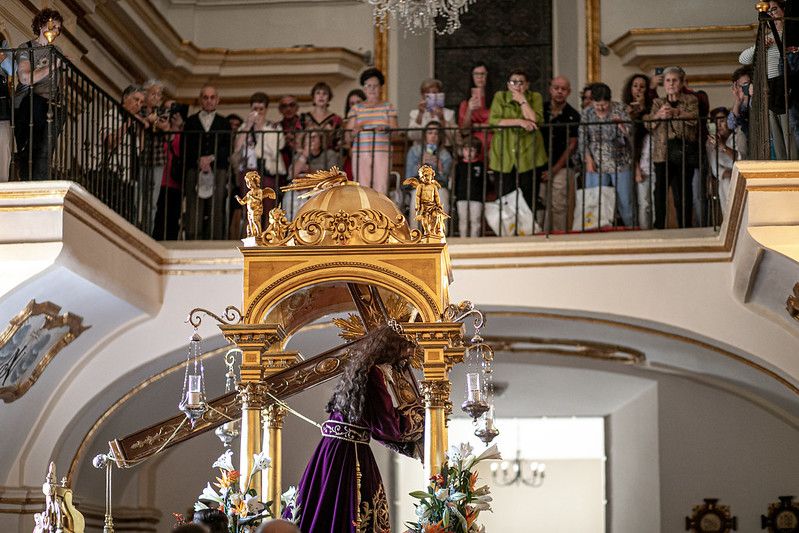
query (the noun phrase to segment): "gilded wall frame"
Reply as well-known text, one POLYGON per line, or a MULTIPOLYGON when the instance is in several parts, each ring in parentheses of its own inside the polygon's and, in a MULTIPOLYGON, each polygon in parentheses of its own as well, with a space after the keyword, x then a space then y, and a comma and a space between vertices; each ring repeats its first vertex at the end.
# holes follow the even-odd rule
POLYGON ((38 303, 33 299, 18 314, 9 321, 9 325, 0 335, 0 397, 4 402, 9 403, 23 396, 35 383, 56 355, 91 326, 84 326, 82 317, 68 312, 60 315, 61 307, 49 301, 38 303), (18 382, 7 383, 14 373, 18 373, 18 382), (66 329, 52 336, 53 330, 66 329))

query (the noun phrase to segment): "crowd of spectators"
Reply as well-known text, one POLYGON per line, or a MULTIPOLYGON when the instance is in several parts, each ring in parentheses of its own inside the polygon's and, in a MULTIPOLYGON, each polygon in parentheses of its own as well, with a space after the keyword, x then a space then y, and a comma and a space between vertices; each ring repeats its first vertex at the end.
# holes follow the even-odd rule
MULTIPOLYGON (((384 98, 385 77, 379 69, 369 67, 360 75, 360 88, 348 92, 340 115, 330 109, 335 94, 326 82, 316 83, 310 90, 310 107, 302 113, 296 95, 282 95, 277 101, 280 120, 267 120, 270 96, 261 91, 251 94, 247 116, 219 114, 220 93, 213 84, 201 87, 198 112, 189 114, 187 105, 166 99, 164 84, 156 79, 126 88, 119 106, 107 109, 93 148, 93 179, 141 180, 139 213, 159 239, 221 239, 242 237, 246 224, 240 205, 231 199, 246 192, 243 175, 257 169, 265 186, 278 190, 296 177, 338 165, 354 180, 392 197, 407 210, 408 220, 414 225, 414 192, 400 184, 426 164, 435 169, 444 208, 455 220, 449 233, 471 237, 503 231, 488 220, 488 203, 499 203, 516 218, 515 232, 527 234, 541 230, 560 232, 584 229, 587 205, 577 197, 591 190, 610 190, 613 208, 607 225, 622 228, 704 227, 710 220, 708 210, 728 205, 732 165, 747 154, 754 46, 740 54, 741 67, 732 74, 731 100, 711 110, 706 93, 689 89, 684 71, 678 66, 630 75, 618 100, 606 83, 592 83, 581 90, 579 111, 569 104, 571 81, 562 75, 549 80, 546 96, 530 89, 531 79, 523 68, 507 72, 502 88, 492 85, 498 78, 483 61, 474 63, 468 71, 468 94, 453 110, 445 105, 446 88, 439 79, 422 80, 419 101, 400 130, 396 107, 384 98)), ((17 48, 17 102, 8 92, 8 83, 0 83, 0 181, 8 180, 12 133, 16 138, 16 153, 19 164, 19 179, 46 175, 53 142, 46 135, 58 135, 64 119, 59 113, 47 119, 50 83, 43 83, 52 68, 46 48, 64 21, 59 13, 45 8, 33 21, 34 39, 17 48), (15 117, 16 131, 11 133, 11 116, 15 117)), ((775 35, 766 38, 770 95, 769 103, 773 156, 779 159, 796 152, 792 114, 779 101, 782 65, 775 35)), ((278 200, 264 200, 264 213, 279 202, 292 216, 304 201, 295 193, 278 194, 278 200)), ((784 1, 772 1, 770 11, 781 33, 784 1)), ((0 54, 0 82, 13 73, 11 58, 0 54)), ((1 33, 2 48, 9 45, 1 33)))

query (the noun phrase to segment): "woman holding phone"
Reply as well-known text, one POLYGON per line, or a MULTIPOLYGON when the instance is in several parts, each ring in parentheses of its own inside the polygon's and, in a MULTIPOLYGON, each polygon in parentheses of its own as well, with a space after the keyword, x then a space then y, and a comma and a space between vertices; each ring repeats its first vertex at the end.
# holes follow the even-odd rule
POLYGON ((458 115, 458 122, 461 129, 473 131, 463 133, 468 138, 470 133, 480 141, 483 146, 478 158, 483 161, 485 152, 490 146, 491 132, 487 129, 489 125, 490 110, 487 103, 492 94, 488 68, 484 62, 476 62, 470 70, 470 88, 471 96, 460 103, 458 115))
MULTIPOLYGON (((429 78, 423 81, 420 87, 421 98, 417 109, 410 110, 409 117, 409 126, 408 137, 417 145, 422 144, 422 131, 428 123, 435 120, 440 123, 443 128, 449 128, 455 126, 455 116, 453 111, 444 107, 444 99, 443 84, 440 80, 429 78)), ((443 140, 446 145, 452 145, 448 137, 443 140)))

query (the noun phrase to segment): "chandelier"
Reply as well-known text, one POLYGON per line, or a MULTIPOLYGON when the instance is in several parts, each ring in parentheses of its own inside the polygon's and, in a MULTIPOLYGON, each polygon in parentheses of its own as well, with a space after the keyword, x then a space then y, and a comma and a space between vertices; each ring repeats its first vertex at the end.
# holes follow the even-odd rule
POLYGON ((493 482, 502 486, 507 486, 517 483, 536 488, 543 484, 545 476, 546 464, 541 462, 523 460, 518 453, 514 461, 502 461, 500 465, 495 462, 491 463, 491 474, 493 482))
POLYGON ((396 19, 399 27, 412 34, 420 34, 432 30, 441 35, 454 33, 461 25, 460 18, 476 0, 368 0, 369 4, 373 6, 375 22, 379 27, 386 28, 388 24, 388 18, 391 13, 396 19))

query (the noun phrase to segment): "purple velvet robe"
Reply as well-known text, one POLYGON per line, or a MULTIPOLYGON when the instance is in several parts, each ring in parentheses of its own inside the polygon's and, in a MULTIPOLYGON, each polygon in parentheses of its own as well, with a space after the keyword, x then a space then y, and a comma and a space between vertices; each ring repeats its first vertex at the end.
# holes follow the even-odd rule
MULTIPOLYGON (((303 533, 335 533, 356 532, 355 522, 360 521, 359 531, 379 533, 390 531, 388 504, 380 474, 369 444, 324 435, 308 464, 298 486, 297 502, 300 507, 300 520, 297 524, 303 533), (360 498, 357 497, 356 456, 361 475, 360 484, 360 498)), ((374 366, 369 372, 367 387, 367 397, 362 420, 356 423, 363 428, 362 435, 368 435, 394 450, 412 456, 415 443, 422 437, 424 428, 424 412, 421 403, 403 404, 395 408, 387 388, 382 370, 374 366)), ((328 420, 339 422, 343 421, 342 415, 334 411, 328 420)))

